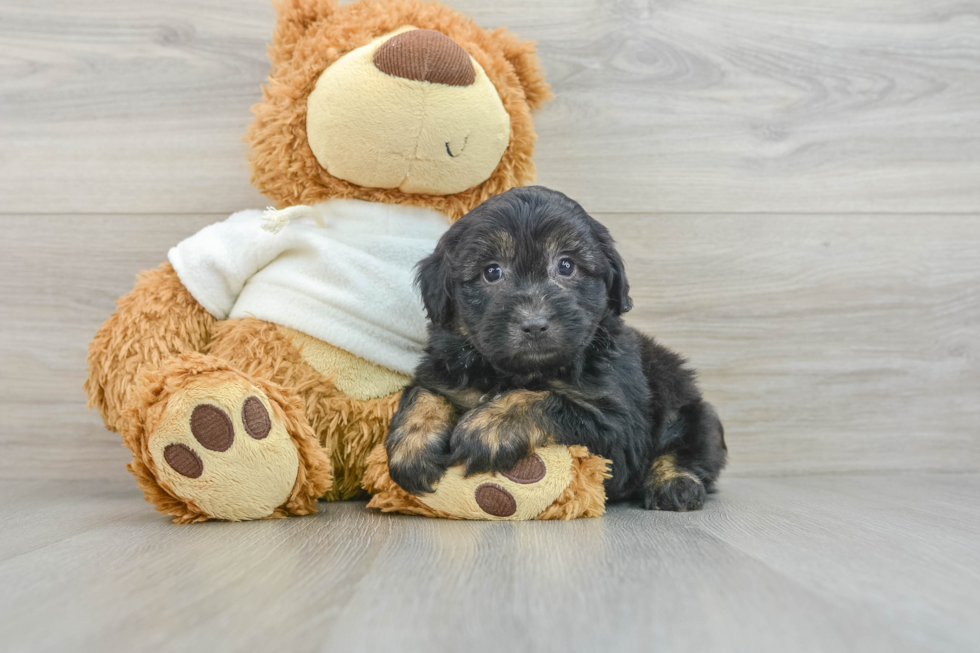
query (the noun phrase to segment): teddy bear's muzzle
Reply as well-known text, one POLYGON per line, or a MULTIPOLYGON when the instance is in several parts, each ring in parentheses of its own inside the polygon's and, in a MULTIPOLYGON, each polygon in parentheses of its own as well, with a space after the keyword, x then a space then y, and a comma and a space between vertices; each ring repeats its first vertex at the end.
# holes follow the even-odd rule
POLYGON ((511 134, 510 117, 494 84, 478 62, 458 43, 442 32, 405 25, 341 56, 324 70, 307 100, 306 125, 308 143, 319 165, 332 176, 364 188, 396 189, 409 194, 450 195, 470 189, 489 178, 505 153, 511 134))

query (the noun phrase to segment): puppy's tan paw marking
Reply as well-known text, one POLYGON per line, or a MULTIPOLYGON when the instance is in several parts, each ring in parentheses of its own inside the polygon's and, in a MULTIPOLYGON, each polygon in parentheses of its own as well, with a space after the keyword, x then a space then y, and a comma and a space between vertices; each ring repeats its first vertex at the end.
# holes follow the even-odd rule
POLYGON ((546 466, 542 459, 537 454, 533 454, 521 460, 511 469, 505 472, 500 472, 503 476, 516 483, 525 485, 537 483, 545 477, 547 471, 546 466))
POLYGON ((171 444, 166 446, 164 453, 164 458, 170 467, 183 476, 194 479, 199 478, 203 472, 203 463, 200 457, 189 447, 183 444, 171 444))
POLYGON ((195 407, 190 418, 190 426, 192 434, 201 445, 210 451, 221 452, 227 451, 232 445, 234 441, 234 429, 231 419, 221 408, 208 404, 202 404, 195 407))
POLYGON ((252 396, 245 400, 242 410, 242 418, 244 427, 249 436, 257 440, 261 440, 267 437, 271 431, 272 425, 271 419, 268 412, 262 403, 257 397, 252 396))
POLYGON ((517 506, 515 498, 506 489, 499 485, 494 483, 484 483, 477 487, 475 491, 475 498, 476 502, 482 510, 488 514, 499 517, 508 517, 514 514, 517 510, 517 506))

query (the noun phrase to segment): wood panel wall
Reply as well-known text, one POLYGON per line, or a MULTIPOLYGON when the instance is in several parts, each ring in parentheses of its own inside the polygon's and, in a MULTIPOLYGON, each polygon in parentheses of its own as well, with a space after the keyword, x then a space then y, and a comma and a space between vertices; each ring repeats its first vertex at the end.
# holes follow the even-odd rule
MULTIPOLYGON (((636 307, 629 320, 687 355, 726 422, 733 474, 764 475, 879 470, 980 470, 980 1, 832 0, 818 4, 776 1, 505 0, 490 2, 446 0, 485 27, 506 26, 535 41, 557 98, 537 115, 539 181, 573 196, 614 231, 625 256, 636 307)), ((86 343, 140 269, 160 264, 173 243, 233 211, 268 203, 249 186, 242 135, 269 68, 264 53, 275 15, 267 0, 189 1, 3 0, 0 9, 0 305, 0 477, 82 478, 123 475, 127 453, 83 402, 86 343)))

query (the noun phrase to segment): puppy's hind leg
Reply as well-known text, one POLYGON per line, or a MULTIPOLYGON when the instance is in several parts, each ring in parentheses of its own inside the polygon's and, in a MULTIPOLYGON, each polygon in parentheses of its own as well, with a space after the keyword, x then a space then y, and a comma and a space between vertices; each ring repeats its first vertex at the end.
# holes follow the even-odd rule
POLYGON ((714 484, 725 463, 727 451, 722 424, 710 404, 701 401, 680 410, 676 419, 667 424, 658 436, 658 453, 654 459, 644 489, 643 500, 645 509, 677 511, 697 510, 702 508, 707 494, 714 491, 714 484))

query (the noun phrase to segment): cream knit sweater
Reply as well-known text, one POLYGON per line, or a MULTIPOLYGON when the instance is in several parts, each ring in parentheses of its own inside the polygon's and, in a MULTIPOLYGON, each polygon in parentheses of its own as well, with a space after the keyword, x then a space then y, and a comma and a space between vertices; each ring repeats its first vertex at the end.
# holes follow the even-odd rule
POLYGON ((181 281, 196 300, 217 319, 253 317, 295 329, 389 369, 411 375, 420 357, 426 340, 426 322, 421 302, 413 285, 415 264, 434 250, 437 241, 450 225, 447 216, 430 209, 335 198, 311 207, 294 207, 281 211, 246 210, 207 227, 170 250, 168 257, 181 281))

